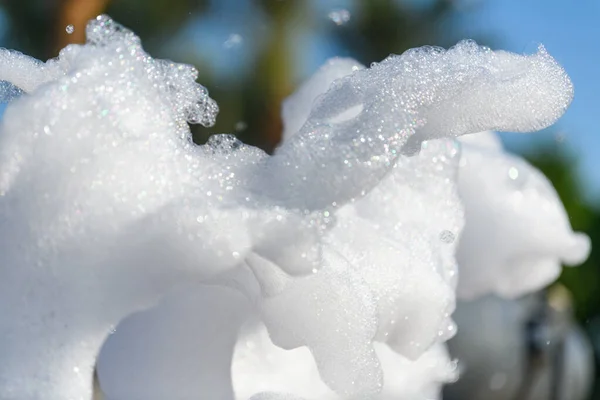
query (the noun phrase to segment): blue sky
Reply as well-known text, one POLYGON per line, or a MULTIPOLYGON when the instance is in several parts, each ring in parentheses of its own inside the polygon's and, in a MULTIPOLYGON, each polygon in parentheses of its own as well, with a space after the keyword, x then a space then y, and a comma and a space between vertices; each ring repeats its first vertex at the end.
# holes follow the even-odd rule
MULTIPOLYGON (((574 83, 575 91, 575 98, 570 108, 558 124, 558 130, 564 133, 565 143, 579 156, 581 176, 589 190, 590 197, 600 200, 600 140, 598 118, 600 110, 600 79, 598 79, 600 55, 600 3, 596 0, 489 0, 480 2, 480 8, 467 19, 464 28, 467 34, 475 36, 482 32, 494 34, 500 47, 517 52, 533 52, 541 42, 566 70, 574 83)), ((515 134, 504 136, 511 145, 522 146, 530 146, 537 135, 524 136, 515 134)))

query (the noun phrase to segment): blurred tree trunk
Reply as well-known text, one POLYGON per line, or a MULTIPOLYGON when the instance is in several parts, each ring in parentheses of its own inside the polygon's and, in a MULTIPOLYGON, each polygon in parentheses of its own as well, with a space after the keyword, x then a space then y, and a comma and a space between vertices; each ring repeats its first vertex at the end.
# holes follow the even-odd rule
POLYGON ((280 115, 281 102, 292 90, 291 76, 293 67, 288 49, 289 38, 286 26, 286 22, 287 18, 282 13, 276 15, 274 22, 273 30, 267 52, 264 56, 262 68, 266 72, 263 76, 268 77, 268 81, 264 82, 267 97, 266 112, 263 129, 264 141, 263 146, 270 151, 279 143, 282 130, 282 121, 280 115))
POLYGON ((56 19, 56 25, 54 29, 54 53, 57 54, 59 50, 72 43, 85 43, 85 29, 87 22, 105 11, 111 0, 62 0, 58 11, 58 15, 56 19), (70 35, 66 29, 69 24, 74 29, 70 35))
MULTIPOLYGON (((290 0, 286 1, 274 0, 263 0, 259 3, 271 18, 271 32, 264 52, 259 59, 255 81, 262 87, 263 96, 260 113, 261 117, 256 125, 257 131, 261 136, 257 144, 268 152, 272 151, 280 141, 283 129, 281 115, 281 103, 293 90, 293 77, 295 73, 294 56, 291 46, 293 33, 293 29, 305 24, 309 19, 307 5, 304 0, 290 0)), ((252 95, 255 96, 256 90, 252 89, 252 95)))
POLYGON ((105 398, 100 388, 98 379, 96 373, 94 373, 94 378, 93 376, 94 382, 94 390, 92 398, 92 400, 105 400, 105 398))

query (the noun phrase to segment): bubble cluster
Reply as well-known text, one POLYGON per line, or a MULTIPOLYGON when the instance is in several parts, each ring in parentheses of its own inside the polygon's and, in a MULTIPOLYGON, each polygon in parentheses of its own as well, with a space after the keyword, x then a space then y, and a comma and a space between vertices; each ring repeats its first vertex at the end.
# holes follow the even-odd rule
MULTIPOLYGON (((285 177, 290 183, 285 191, 279 191, 279 195, 298 199, 298 206, 313 209, 359 197, 379 182, 401 154, 409 155, 418 152, 422 141, 447 136, 458 136, 490 129, 510 131, 534 131, 550 125, 562 115, 571 101, 573 93, 572 84, 563 69, 542 48, 535 55, 522 55, 494 51, 465 40, 448 50, 432 47, 413 49, 399 56, 391 56, 367 69, 359 69, 342 78, 331 81, 327 91, 320 90, 308 107, 310 111, 298 133, 276 152, 269 162, 276 165, 274 172, 290 164, 296 167, 295 174, 285 177), (316 193, 310 188, 315 185, 327 189, 316 193), (307 199, 306 192, 315 194, 307 199)), ((325 79, 349 68, 348 62, 339 61, 319 71, 308 86, 325 79)), ((268 176, 270 182, 280 179, 280 175, 268 176)))
POLYGON ((103 15, 88 23, 86 44, 65 47, 58 58, 45 63, 5 50, 0 57, 0 76, 25 93, 9 104, 0 127, 0 207, 2 263, 1 276, 1 336, 0 397, 10 397, 56 399, 84 397, 91 392, 91 379, 96 354, 107 333, 130 313, 150 306, 180 283, 205 279, 239 266, 251 251, 276 262, 290 274, 307 273, 318 267, 318 227, 314 226, 313 217, 271 202, 250 185, 267 156, 263 151, 240 144, 229 136, 214 136, 205 147, 193 145, 188 123, 213 124, 218 108, 205 89, 195 82, 197 72, 192 67, 154 59, 145 53, 137 36, 103 15))
MULTIPOLYGON (((529 57, 494 51, 465 41, 451 49, 427 48, 413 50, 366 68, 351 59, 330 61, 284 103, 285 140, 272 156, 240 142, 232 135, 213 135, 203 147, 193 144, 188 123, 213 125, 219 108, 197 81, 198 71, 190 66, 153 58, 145 52, 137 35, 103 15, 88 23, 86 44, 66 46, 57 58, 43 63, 16 52, 0 49, 0 95, 10 103, 0 126, 0 324, 0 397, 54 400, 90 397, 97 353, 100 384, 111 399, 216 397, 224 399, 315 398, 348 399, 436 397, 440 385, 457 374, 442 345, 457 329, 452 320, 458 273, 455 252, 463 243, 464 212, 470 218, 463 161, 477 160, 468 150, 463 154, 453 137, 486 129, 533 130, 549 125, 564 112, 573 94, 567 75, 543 49, 529 57), (297 392, 282 371, 295 365, 306 374, 306 391, 297 392)), ((491 178, 525 191, 531 183, 521 163, 504 164, 500 156, 500 168, 490 167, 491 178)), ((580 256, 565 250, 561 259, 576 262, 580 256)), ((564 225, 564 218, 549 208, 547 215, 564 225)), ((536 182, 534 194, 547 189, 536 182)))
POLYGON ((23 91, 9 82, 5 81, 0 81, 0 103, 7 103, 22 95, 23 91))
POLYGON ((345 9, 338 9, 340 10, 335 10, 331 11, 328 15, 329 19, 333 22, 338 26, 343 25, 350 21, 351 15, 349 11, 345 9))

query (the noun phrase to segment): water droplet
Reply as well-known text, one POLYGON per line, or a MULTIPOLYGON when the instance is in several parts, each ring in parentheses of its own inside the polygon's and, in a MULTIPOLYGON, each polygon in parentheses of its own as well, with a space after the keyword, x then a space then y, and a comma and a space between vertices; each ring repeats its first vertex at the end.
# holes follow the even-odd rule
POLYGON ((70 25, 67 25, 65 29, 67 33, 68 34, 72 34, 74 31, 74 26, 72 24, 68 24, 70 25))
POLYGON ((450 244, 454 242, 455 238, 455 236, 453 232, 448 230, 443 230, 440 234, 440 240, 445 243, 450 244))
POLYGON ((244 131, 247 127, 247 125, 244 121, 240 121, 236 123, 234 129, 238 132, 244 131))
POLYGON ((510 167, 508 173, 510 179, 515 180, 519 177, 519 171, 518 169, 514 167, 510 167))
POLYGON ((228 49, 231 49, 239 46, 243 43, 243 39, 242 36, 236 33, 232 33, 224 43, 224 47, 228 49))
POLYGON ((333 21, 336 25, 340 26, 346 24, 350 19, 351 15, 349 11, 345 9, 338 9, 340 10, 335 10, 331 11, 328 15, 329 19, 333 21))

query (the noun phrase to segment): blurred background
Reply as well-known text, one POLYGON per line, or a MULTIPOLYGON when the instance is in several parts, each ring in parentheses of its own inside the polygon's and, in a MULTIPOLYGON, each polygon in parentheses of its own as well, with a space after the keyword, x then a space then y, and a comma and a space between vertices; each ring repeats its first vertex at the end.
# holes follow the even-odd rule
MULTIPOLYGON (((541 44, 564 66, 574 82, 576 95, 570 110, 554 127, 533 135, 503 134, 507 148, 523 155, 542 170, 554 184, 567 209, 574 229, 588 233, 593 243, 600 244, 600 138, 596 133, 596 107, 600 84, 595 74, 600 56, 600 2, 593 0, 374 0, 0 0, 0 47, 16 49, 44 60, 54 57, 65 44, 83 42, 86 21, 104 12, 140 35, 146 50, 154 56, 192 64, 198 68, 201 82, 220 105, 221 110, 216 126, 209 129, 195 126, 193 130, 195 140, 201 144, 211 133, 234 133, 243 141, 271 152, 280 139, 282 124, 280 117, 280 102, 329 57, 338 56, 354 57, 366 65, 410 48, 423 45, 449 46, 464 38, 470 38, 494 48, 531 53, 541 44)), ((583 397, 560 383, 577 362, 573 355, 580 351, 580 357, 595 356, 596 364, 600 354, 600 246, 596 246, 587 262, 578 268, 565 269, 559 283, 545 292, 519 302, 508 302, 487 297, 478 304, 462 305, 477 325, 472 316, 491 308, 500 310, 498 319, 488 324, 496 342, 506 340, 496 353, 513 355, 514 360, 497 361, 512 371, 520 371, 516 378, 507 373, 499 374, 493 365, 484 373, 477 360, 464 363, 465 380, 445 393, 447 399, 579 399, 583 397), (582 346, 572 351, 569 333, 576 331, 582 346), (510 328, 517 332, 511 342, 497 333, 510 328), (547 391, 534 391, 533 387, 547 381, 547 391)), ((454 341, 452 350, 460 354, 462 341, 483 354, 490 347, 489 342, 472 340, 466 331, 454 341)), ((596 368, 592 391, 590 399, 600 399, 600 368, 596 368)))

